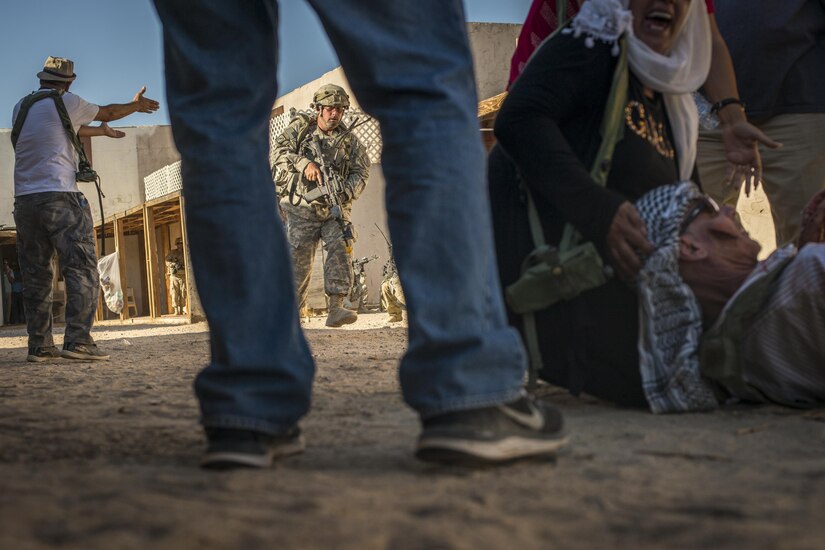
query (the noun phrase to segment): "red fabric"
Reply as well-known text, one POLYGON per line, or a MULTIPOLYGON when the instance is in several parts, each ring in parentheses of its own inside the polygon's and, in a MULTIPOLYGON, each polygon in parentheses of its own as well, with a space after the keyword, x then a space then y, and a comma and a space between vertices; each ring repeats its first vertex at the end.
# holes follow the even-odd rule
MULTIPOLYGON (((529 11, 518 39, 517 46, 512 58, 508 89, 522 71, 526 62, 541 42, 551 34, 558 26, 556 10, 556 0, 534 0, 529 11)), ((581 4, 584 0, 567 0, 567 19, 572 18, 578 11, 581 4)), ((713 0, 705 0, 707 7, 708 13, 714 13, 713 0)))

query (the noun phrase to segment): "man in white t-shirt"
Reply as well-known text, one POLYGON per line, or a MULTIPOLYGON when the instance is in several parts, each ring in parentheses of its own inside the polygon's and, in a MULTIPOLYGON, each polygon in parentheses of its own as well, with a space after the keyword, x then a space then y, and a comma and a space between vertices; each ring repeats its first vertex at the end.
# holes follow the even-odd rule
MULTIPOLYGON (((27 360, 37 362, 60 356, 80 360, 106 360, 110 357, 98 349, 90 333, 98 298, 98 277, 94 238, 94 227, 88 202, 76 185, 77 160, 76 153, 58 112, 56 99, 47 97, 30 104, 24 97, 14 108, 12 120, 15 125, 14 217, 17 228, 17 247, 23 282, 23 297, 29 338, 27 360), (52 333, 52 262, 56 252, 66 287, 66 327, 62 353, 55 348, 52 333), (20 125, 17 119, 21 115, 25 117, 20 125)), ((152 113, 159 108, 158 102, 144 97, 145 87, 127 104, 93 105, 68 91, 75 78, 72 61, 64 58, 48 57, 40 73, 40 91, 57 90, 75 131, 80 137, 103 136, 119 138, 126 134, 109 127, 106 122, 117 120, 136 112, 152 113), (103 123, 96 127, 86 126, 95 120, 103 123)))

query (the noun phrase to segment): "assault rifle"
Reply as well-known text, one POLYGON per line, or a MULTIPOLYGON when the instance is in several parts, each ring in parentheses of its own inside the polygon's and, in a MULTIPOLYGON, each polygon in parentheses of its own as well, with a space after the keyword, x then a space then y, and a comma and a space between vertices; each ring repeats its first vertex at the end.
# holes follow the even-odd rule
POLYGON ((313 135, 308 147, 315 157, 314 161, 319 167, 322 177, 318 183, 319 196, 323 196, 333 218, 336 219, 341 229, 347 253, 351 255, 354 236, 352 224, 343 218, 343 204, 349 197, 345 184, 349 170, 348 159, 344 159, 340 162, 336 162, 340 153, 340 145, 344 138, 358 126, 366 122, 356 119, 346 130, 338 135, 333 142, 332 147, 336 154, 329 163, 323 154, 320 140, 317 134, 313 135), (336 172, 332 167, 339 164, 343 164, 344 168, 340 174, 336 172))
POLYGON ((378 256, 374 254, 374 255, 367 257, 366 256, 359 259, 352 260, 353 267, 356 272, 361 269, 368 263, 373 260, 378 259, 378 256))
POLYGON ((383 268, 383 274, 384 280, 386 280, 393 276, 397 271, 394 259, 393 251, 393 247, 391 243, 385 234, 377 224, 378 223, 374 223, 375 226, 384 239, 388 247, 388 255, 389 257, 383 268))

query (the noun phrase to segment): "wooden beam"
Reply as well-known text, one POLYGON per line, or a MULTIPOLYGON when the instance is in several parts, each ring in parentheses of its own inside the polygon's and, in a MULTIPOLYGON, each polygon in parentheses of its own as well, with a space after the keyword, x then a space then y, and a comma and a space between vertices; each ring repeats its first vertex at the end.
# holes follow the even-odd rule
POLYGON ((176 191, 152 200, 145 203, 148 206, 155 206, 159 205, 163 203, 172 201, 176 203, 178 198, 182 195, 180 191, 176 191))
POLYGON ((150 316, 154 318, 161 316, 159 292, 163 289, 160 281, 161 273, 158 269, 157 254, 157 245, 154 209, 150 207, 144 207, 144 227, 146 258, 147 285, 150 316))
POLYGON ((127 320, 130 318, 129 309, 127 303, 127 294, 128 282, 126 278, 126 262, 127 260, 125 247, 124 224, 123 218, 115 219, 115 245, 119 267, 121 288, 123 296, 123 307, 120 313, 120 320, 127 320))
POLYGON ((125 211, 123 214, 124 218, 135 214, 139 214, 143 212, 143 205, 140 205, 125 211))

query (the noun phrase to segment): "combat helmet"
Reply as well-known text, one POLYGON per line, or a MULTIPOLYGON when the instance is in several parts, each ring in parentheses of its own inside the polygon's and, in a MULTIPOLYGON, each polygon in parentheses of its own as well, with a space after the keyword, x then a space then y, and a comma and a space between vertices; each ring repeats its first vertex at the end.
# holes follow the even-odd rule
POLYGON ((311 106, 314 109, 324 106, 341 106, 347 109, 350 105, 349 96, 342 87, 332 84, 326 84, 318 89, 314 94, 311 106))

